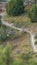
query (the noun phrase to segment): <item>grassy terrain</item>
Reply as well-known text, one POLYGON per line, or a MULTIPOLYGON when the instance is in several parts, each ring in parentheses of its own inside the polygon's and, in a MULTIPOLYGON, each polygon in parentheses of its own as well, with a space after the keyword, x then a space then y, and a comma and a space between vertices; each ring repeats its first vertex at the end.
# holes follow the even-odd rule
MULTIPOLYGON (((1 26, 1 28, 0 28, 0 36, 2 36, 0 37, 0 63, 2 63, 2 65, 3 65, 3 62, 4 62, 4 65, 5 65, 5 61, 7 63, 6 61, 9 61, 10 63, 8 64, 9 65, 9 64, 11 65, 37 65, 37 54, 34 53, 32 50, 31 46, 30 46, 30 37, 28 33, 25 32, 25 33, 21 32, 17 30, 13 30, 14 29, 8 28, 8 27, 3 27, 1 26), (11 46, 11 50, 9 46, 7 48, 6 46, 7 44, 11 46), (1 49, 1 45, 3 45, 3 48, 1 49), (10 62, 10 59, 11 59, 11 62, 10 62), (3 60, 1 61, 1 59, 3 60), (11 53, 11 56, 10 53, 11 53), (5 48, 3 49, 3 48, 5 48), (8 49, 6 50, 6 49, 8 49), (6 54, 4 55, 4 54, 6 54), (8 55, 6 56, 6 55, 8 55), (6 47, 6 48, 5 47, 6 47), (8 53, 9 52, 9 53, 8 53), (10 56, 9 56, 10 55, 10 56), (11 64, 10 64, 11 63, 11 64)), ((33 23, 30 21, 30 18, 28 17, 28 15, 25 14, 25 13, 19 16, 15 16, 14 18, 13 16, 9 16, 8 15, 4 17, 5 22, 14 23, 15 26, 17 26, 17 27, 24 27, 32 31, 32 32, 37 32, 37 23, 33 23)), ((37 39, 37 36, 35 35, 35 39, 37 39)), ((37 42, 34 43, 37 44, 37 42)))
MULTIPOLYGON (((12 56, 14 60, 13 63, 13 65, 35 65, 36 64, 37 65, 37 61, 36 63, 37 59, 37 54, 35 54, 32 50, 31 46, 30 45, 30 39, 29 34, 25 32, 26 33, 21 32, 17 30, 10 29, 11 28, 5 28, 8 29, 3 31, 7 31, 10 32, 12 30, 12 34, 8 34, 8 32, 6 38, 9 38, 7 40, 4 38, 6 41, 4 41, 0 42, 0 45, 3 45, 4 47, 8 44, 11 45, 12 51, 12 56), (36 60, 36 61, 35 62, 35 60, 36 60), (20 62, 21 62, 21 63, 20 64, 20 62)), ((14 23, 14 26, 20 27, 24 27, 35 33, 36 31, 37 33, 37 23, 32 23, 30 20, 29 16, 28 15, 24 13, 25 14, 23 14, 19 16, 14 16, 16 17, 6 15, 4 18, 4 20, 5 22, 14 23)), ((36 38, 37 38, 36 34, 35 37, 36 38)), ((2 30, 1 28, 0 32, 2 30)), ((37 42, 34 43, 37 44, 37 42)), ((3 33, 2 35, 4 36, 3 33)))
POLYGON ((8 64, 13 65, 35 65, 36 64, 37 65, 37 61, 36 60, 37 54, 33 53, 32 51, 28 50, 28 52, 23 51, 26 53, 21 53, 20 55, 20 52, 18 52, 16 53, 18 54, 16 58, 14 54, 14 57, 13 54, 12 50, 13 52, 11 45, 7 44, 5 47, 1 46, 0 47, 0 64, 4 65, 8 64), (35 59, 34 60, 34 58, 35 58, 35 59), (5 62, 4 63, 4 61, 5 61, 5 62))
POLYGON ((14 16, 16 17, 6 15, 4 18, 5 22, 14 23, 15 26, 19 27, 23 27, 27 28, 33 32, 37 32, 37 23, 32 23, 30 20, 30 19, 27 14, 23 13, 25 14, 23 14, 19 16, 14 16))
POLYGON ((3 19, 7 22, 14 23, 20 26, 28 24, 26 25, 29 25, 31 23, 30 20, 27 15, 24 14, 26 13, 23 14, 19 16, 8 16, 8 15, 3 19))
POLYGON ((1 26, 0 29, 0 36, 1 34, 0 41, 0 45, 7 46, 5 45, 10 44, 12 48, 12 50, 13 56, 17 57, 21 55, 23 53, 25 53, 29 51, 30 50, 32 50, 30 44, 30 39, 29 34, 25 32, 25 33, 22 32, 17 30, 13 30, 13 29, 7 27, 1 26), (7 32, 10 32, 12 30, 12 33, 11 34, 7 32))
POLYGON ((13 55, 17 56, 21 54, 21 53, 25 53, 29 51, 30 50, 32 50, 30 44, 29 38, 29 34, 28 33, 24 33, 23 35, 23 33, 19 36, 18 34, 19 37, 12 39, 13 38, 6 40, 8 41, 3 41, 2 40, 1 45, 5 45, 4 46, 8 43, 11 44, 13 53, 13 55))
MULTIPOLYGON (((31 51, 30 42, 29 42, 29 35, 26 33, 26 34, 19 38, 14 40, 12 40, 12 39, 5 42, 3 42, 4 48, 3 52, 2 52, 3 54, 5 53, 6 54, 8 52, 12 53, 10 57, 7 57, 9 54, 7 56, 6 55, 4 56, 4 55, 2 55, 3 59, 5 58, 6 59, 7 58, 8 59, 8 58, 10 59, 13 60, 12 64, 11 65, 35 65, 36 62, 36 65, 37 65, 37 60, 36 59, 37 59, 37 54, 35 54, 32 50, 31 51), (5 46, 5 43, 7 45, 7 44, 11 46, 12 50, 10 49, 10 47, 8 46, 8 48, 5 46), (10 51, 5 51, 5 47, 10 51), (10 58, 11 57, 11 58, 10 58)), ((2 60, 4 62, 4 60, 2 60)))

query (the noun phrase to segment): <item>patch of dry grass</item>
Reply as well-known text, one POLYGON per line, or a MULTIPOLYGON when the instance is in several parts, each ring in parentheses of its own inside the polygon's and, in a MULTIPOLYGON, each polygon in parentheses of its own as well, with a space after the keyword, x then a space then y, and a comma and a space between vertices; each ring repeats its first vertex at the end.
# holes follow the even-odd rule
POLYGON ((28 25, 32 22, 30 22, 30 18, 28 18, 28 16, 24 14, 23 14, 19 16, 14 16, 16 17, 12 16, 7 16, 9 15, 5 16, 4 21, 5 19, 5 22, 13 23, 20 26, 23 25, 28 25))
POLYGON ((7 16, 9 15, 5 16, 4 20, 6 21, 4 22, 14 23, 14 25, 16 25, 18 27, 22 27, 22 26, 26 28, 27 28, 33 32, 37 32, 37 21, 36 23, 32 23, 30 20, 30 19, 27 14, 23 13, 25 14, 21 14, 23 15, 12 17, 14 16, 7 16))

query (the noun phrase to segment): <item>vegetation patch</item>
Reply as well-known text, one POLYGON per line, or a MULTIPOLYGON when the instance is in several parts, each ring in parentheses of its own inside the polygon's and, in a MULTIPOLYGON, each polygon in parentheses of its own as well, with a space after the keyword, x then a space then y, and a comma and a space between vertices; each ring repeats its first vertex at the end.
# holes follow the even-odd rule
POLYGON ((35 34, 35 39, 37 39, 37 34, 35 34))
POLYGON ((1 26, 0 29, 0 41, 5 41, 11 39, 16 39, 22 36, 23 34, 23 33, 17 30, 15 30, 9 27, 1 26))
POLYGON ((23 54, 22 54, 18 57, 17 58, 14 56, 13 55, 12 49, 11 45, 7 44, 3 49, 3 46, 0 46, 0 64, 5 65, 35 65, 36 64, 37 65, 37 61, 35 61, 34 56, 35 58, 35 53, 34 55, 32 51, 28 51, 27 53, 23 54))
POLYGON ((17 16, 23 13, 24 11, 23 1, 21 0, 11 0, 7 3, 6 8, 6 10, 8 14, 8 15, 13 16, 11 15, 16 16, 17 16))
POLYGON ((35 43, 37 46, 37 41, 35 43))
POLYGON ((31 20, 31 22, 37 22, 37 5, 32 5, 32 6, 29 11, 28 13, 31 20))
POLYGON ((18 27, 23 27, 21 26, 26 27, 27 27, 32 24, 29 17, 27 17, 29 16, 24 14, 26 13, 23 14, 19 16, 14 16, 16 17, 7 15, 4 17, 4 20, 5 22, 14 23, 14 25, 18 27))

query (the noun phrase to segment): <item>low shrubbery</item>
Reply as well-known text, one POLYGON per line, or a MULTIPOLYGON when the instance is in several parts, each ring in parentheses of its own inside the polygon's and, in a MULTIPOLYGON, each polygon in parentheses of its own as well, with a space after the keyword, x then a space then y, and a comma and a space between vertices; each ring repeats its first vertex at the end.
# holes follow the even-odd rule
POLYGON ((32 22, 37 22, 37 4, 35 8, 35 5, 32 5, 32 6, 29 11, 28 13, 30 18, 32 22))
POLYGON ((14 30, 11 28, 3 26, 1 26, 0 29, 0 41, 5 41, 11 38, 14 38, 14 30))
POLYGON ((16 39, 22 36, 23 34, 24 33, 17 31, 19 30, 13 30, 13 29, 9 27, 1 26, 0 29, 0 41, 6 41, 10 39, 16 39))
POLYGON ((36 64, 37 65, 37 63, 34 59, 34 55, 33 52, 28 52, 25 54, 21 54, 23 55, 19 56, 19 59, 18 57, 16 58, 17 57, 13 56, 12 52, 12 48, 10 44, 8 43, 5 47, 1 46, 0 47, 0 65, 35 65, 36 64))
POLYGON ((0 65, 12 65, 13 60, 12 59, 12 50, 10 45, 7 45, 4 49, 3 46, 0 46, 0 65))
POLYGON ((4 28, 1 26, 0 29, 0 41, 4 41, 7 37, 7 34, 4 28))
POLYGON ((34 43, 37 44, 37 41, 34 43))
POLYGON ((28 51, 27 53, 21 55, 21 57, 22 59, 27 61, 28 63, 28 60, 33 58, 32 51, 28 51))
POLYGON ((37 39, 37 34, 35 34, 35 39, 37 39))

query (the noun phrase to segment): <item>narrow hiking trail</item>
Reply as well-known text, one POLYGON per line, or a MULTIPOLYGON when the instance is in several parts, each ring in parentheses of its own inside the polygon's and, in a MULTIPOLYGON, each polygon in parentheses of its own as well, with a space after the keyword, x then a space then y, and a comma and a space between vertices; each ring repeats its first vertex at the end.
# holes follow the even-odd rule
POLYGON ((30 36, 30 45, 33 51, 36 52, 37 52, 37 50, 34 43, 34 34, 30 31, 28 29, 24 28, 20 27, 22 28, 19 28, 13 25, 13 23, 10 23, 3 21, 3 18, 5 14, 5 12, 1 14, 0 15, 2 16, 1 21, 2 25, 13 28, 13 29, 18 30, 22 32, 27 32, 30 36))

